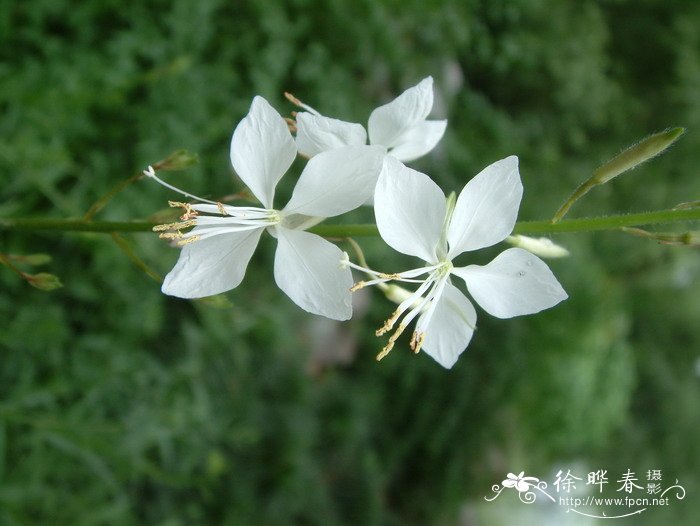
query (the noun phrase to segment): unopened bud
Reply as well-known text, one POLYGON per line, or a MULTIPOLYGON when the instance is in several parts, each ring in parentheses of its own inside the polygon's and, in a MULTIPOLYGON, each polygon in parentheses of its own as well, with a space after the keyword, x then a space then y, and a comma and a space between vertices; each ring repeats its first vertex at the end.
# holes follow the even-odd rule
POLYGON ((24 278, 34 287, 44 291, 51 291, 59 288, 63 286, 58 277, 52 274, 46 273, 40 273, 34 275, 24 274, 24 278))
POLYGON ((605 183, 625 172, 630 170, 662 153, 667 149, 685 132, 685 128, 678 127, 668 129, 650 136, 631 146, 615 157, 594 171, 593 175, 581 184, 556 212, 551 222, 555 223, 562 219, 574 203, 589 192, 594 187, 605 183))
POLYGON ((623 173, 630 170, 662 153, 678 140, 685 131, 685 128, 677 127, 660 132, 652 135, 631 146, 609 161, 600 167, 593 173, 592 180, 595 184, 603 184, 623 173))
POLYGON ((508 237, 505 241, 515 247, 521 248, 543 258, 559 258, 569 256, 569 251, 565 248, 544 237, 535 238, 522 235, 514 235, 508 237))
POLYGON ((652 232, 638 228, 624 227, 621 230, 629 234, 654 240, 662 244, 693 246, 700 246, 700 231, 690 231, 682 233, 674 233, 652 232))

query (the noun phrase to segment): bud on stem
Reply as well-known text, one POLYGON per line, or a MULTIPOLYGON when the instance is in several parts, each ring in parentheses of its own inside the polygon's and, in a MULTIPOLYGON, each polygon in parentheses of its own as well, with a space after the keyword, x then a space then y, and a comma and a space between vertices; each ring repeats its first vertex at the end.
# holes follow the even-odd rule
POLYGON ((552 223, 556 223, 566 214, 573 204, 595 186, 604 184, 621 174, 635 168, 641 164, 661 154, 673 144, 685 132, 685 128, 679 127, 668 129, 650 136, 631 146, 594 171, 593 175, 578 187, 565 203, 561 206, 552 219, 552 223))

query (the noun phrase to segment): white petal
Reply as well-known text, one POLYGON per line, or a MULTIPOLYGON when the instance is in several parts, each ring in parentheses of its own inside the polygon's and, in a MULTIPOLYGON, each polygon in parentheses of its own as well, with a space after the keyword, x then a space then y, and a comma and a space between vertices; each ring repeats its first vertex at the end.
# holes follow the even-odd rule
POLYGON ((218 235, 187 244, 182 248, 179 259, 175 266, 165 278, 162 288, 162 293, 183 298, 199 298, 218 294, 232 289, 239 285, 243 278, 248 264, 256 247, 263 228, 252 230, 218 235))
POLYGON ((321 152, 347 146, 353 146, 366 145, 367 135, 364 126, 306 112, 299 112, 296 116, 296 123, 297 127, 296 142, 299 153, 308 157, 312 157, 321 152))
POLYGON ((320 217, 330 217, 342 214, 360 206, 372 196, 385 156, 385 148, 377 146, 349 146, 320 153, 309 160, 299 179, 288 204, 283 210, 284 215, 299 214, 320 217))
POLYGON ((426 330, 426 336, 423 345, 423 350, 445 368, 451 368, 468 345, 472 337, 476 324, 476 312, 470 301, 454 285, 447 283, 431 320, 426 330))
POLYGON ((551 307, 566 299, 567 295, 547 265, 540 259, 527 251, 517 248, 507 249, 485 266, 471 265, 460 268, 455 268, 451 271, 465 280, 469 292, 481 307, 489 313, 500 318, 508 318, 521 315, 532 314, 551 307))
POLYGON ((352 316, 351 295, 350 289, 354 283, 349 268, 341 268, 340 261, 343 255, 342 251, 333 244, 318 236, 307 232, 277 227, 276 231, 278 238, 278 246, 275 257, 274 273, 277 284, 298 306, 311 313, 338 320, 347 320, 352 316))
POLYGON ((423 156, 432 150, 440 140, 444 134, 447 124, 446 120, 432 120, 420 122, 408 130, 400 137, 396 141, 394 146, 388 153, 403 162, 409 162, 423 156))
POLYGON ((275 186, 292 163, 297 153, 296 146, 285 121, 275 109, 262 97, 256 96, 246 117, 238 124, 232 136, 230 156, 233 167, 237 174, 266 208, 272 208, 275 186))
POLYGON ((523 190, 518 169, 518 158, 513 155, 488 166, 467 183, 458 198, 448 230, 449 253, 450 259, 465 251, 475 250, 493 245, 505 239, 512 231, 516 221, 523 190))
POLYGON ((375 193, 375 213, 377 226, 382 237, 391 247, 402 253, 416 256, 427 262, 435 263, 437 258, 435 251, 441 235, 446 212, 446 200, 442 191, 427 175, 406 167, 393 157, 386 157, 375 193))
POLYGON ((433 107, 433 77, 427 77, 414 87, 408 89, 391 102, 375 109, 369 117, 368 128, 370 143, 386 146, 388 148, 395 146, 395 141, 408 130, 427 117, 433 107))

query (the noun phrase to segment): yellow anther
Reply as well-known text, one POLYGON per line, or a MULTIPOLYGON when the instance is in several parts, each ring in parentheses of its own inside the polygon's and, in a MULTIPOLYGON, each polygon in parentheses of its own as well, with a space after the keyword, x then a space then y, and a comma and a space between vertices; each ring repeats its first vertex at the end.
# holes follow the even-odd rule
POLYGON ((221 215, 228 215, 222 203, 218 202, 217 201, 216 205, 221 215))
POLYGON ((393 312, 391 316, 385 322, 383 326, 375 331, 375 336, 381 336, 387 332, 392 329, 396 321, 401 314, 398 309, 393 312))
POLYGON ((173 201, 168 201, 169 207, 179 207, 184 209, 184 214, 180 218, 181 220, 186 221, 191 220, 197 217, 198 213, 192 207, 190 203, 179 202, 173 201))
POLYGON ((184 236, 183 235, 180 231, 175 231, 177 232, 171 232, 161 233, 158 238, 165 239, 180 239, 184 236))
POLYGON ((427 333, 419 333, 414 330, 410 343, 410 347, 415 353, 419 352, 424 342, 427 333))
POLYGON ((355 283, 349 290, 352 292, 354 292, 364 287, 365 286, 365 282, 363 281, 362 281, 355 283))
POLYGON ((157 225, 151 229, 156 232, 162 231, 173 230, 178 230, 192 226, 196 225, 197 222, 196 219, 190 219, 185 221, 180 222, 157 225))
POLYGON ((181 239, 176 243, 180 246, 182 246, 198 241, 200 236, 196 235, 194 236, 189 237, 182 239, 181 239))
POLYGON ((392 349, 394 345, 394 343, 393 342, 389 342, 382 350, 381 352, 377 354, 376 359, 377 361, 381 361, 383 358, 387 356, 392 349))
POLYGON ((380 273, 378 274, 382 279, 393 280, 397 280, 401 278, 400 274, 394 273, 390 274, 384 273, 380 273))
POLYGON ((379 361, 385 357, 393 348, 396 341, 400 336, 406 328, 406 324, 400 324, 395 332, 389 339, 388 343, 376 357, 377 361, 379 361))

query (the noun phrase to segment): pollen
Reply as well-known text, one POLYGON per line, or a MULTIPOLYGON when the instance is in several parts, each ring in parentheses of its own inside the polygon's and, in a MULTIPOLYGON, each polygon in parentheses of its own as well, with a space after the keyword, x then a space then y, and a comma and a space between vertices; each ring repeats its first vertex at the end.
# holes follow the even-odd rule
POLYGON ((194 236, 183 238, 177 241, 177 245, 182 246, 198 241, 201 238, 197 235, 194 235, 194 236))
POLYGON ((179 231, 175 231, 177 232, 167 232, 159 234, 159 238, 164 239, 179 239, 183 238, 183 234, 179 231))
POLYGON ((173 230, 181 230, 181 229, 196 225, 197 222, 196 219, 190 219, 184 221, 172 223, 158 225, 154 226, 152 230, 156 232, 162 231, 173 230))
POLYGON ((397 339, 398 339, 405 329, 406 325, 401 323, 395 332, 389 339, 387 344, 377 356, 375 360, 379 361, 386 357, 393 348, 397 339))
POLYGON ((184 209, 184 214, 179 218, 184 221, 188 221, 193 219, 197 217, 198 213, 193 209, 190 203, 179 202, 173 201, 168 201, 169 206, 175 208, 180 207, 184 209))
POLYGON ((425 332, 420 332, 414 331, 409 345, 412 351, 417 354, 420 350, 425 340, 426 334, 425 332))
POLYGON ((365 287, 366 283, 367 282, 362 281, 355 283, 349 290, 352 292, 354 292, 361 289, 365 287))
POLYGON ((228 215, 222 203, 218 202, 216 204, 217 208, 222 216, 224 216, 228 215))
POLYGON ((392 329, 401 312, 397 308, 392 314, 385 322, 383 326, 375 331, 375 335, 378 337, 381 336, 392 329))

